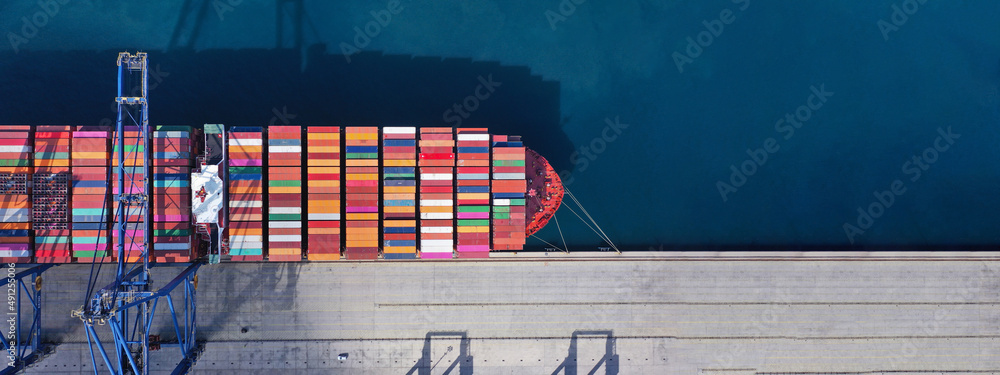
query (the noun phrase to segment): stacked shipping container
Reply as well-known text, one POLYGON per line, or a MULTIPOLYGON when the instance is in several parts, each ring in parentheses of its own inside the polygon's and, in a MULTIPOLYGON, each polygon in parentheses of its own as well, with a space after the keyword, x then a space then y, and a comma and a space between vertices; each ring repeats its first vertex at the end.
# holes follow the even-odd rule
POLYGON ((153 212, 153 252, 150 259, 155 262, 188 262, 192 257, 193 230, 191 224, 191 195, 190 182, 192 158, 192 128, 188 126, 157 126, 152 135, 153 185, 152 190, 153 212))
POLYGON ((229 168, 229 232, 231 261, 260 261, 264 259, 263 228, 264 197, 263 174, 263 133, 261 127, 233 127, 228 134, 229 168))
POLYGON ((339 127, 307 127, 307 184, 308 188, 307 211, 307 258, 312 261, 340 260, 341 243, 341 163, 341 139, 339 127))
POLYGON ((72 261, 71 253, 70 210, 70 188, 72 181, 70 170, 70 142, 73 134, 64 126, 36 126, 34 130, 34 164, 32 207, 32 225, 35 232, 35 255, 37 263, 68 263, 72 261))
POLYGON ((416 127, 384 127, 383 132, 383 222, 383 259, 416 259, 416 158, 416 127))
POLYGON ((72 218, 73 256, 79 262, 110 262, 109 223, 112 215, 107 184, 107 173, 109 165, 109 132, 105 129, 80 126, 72 135, 72 145, 71 160, 73 177, 72 198, 72 218))
POLYGON ((268 261, 302 261, 302 219, 302 130, 300 126, 269 126, 268 132, 268 261))
POLYGON ((455 143, 452 128, 421 128, 419 145, 420 149, 419 159, 420 177, 420 258, 425 259, 452 259, 454 250, 454 189, 455 143))
POLYGON ((488 258, 490 249, 490 137, 488 129, 482 128, 456 129, 458 159, 457 160, 457 192, 456 196, 457 210, 457 253, 459 258, 488 258))
POLYGON ((30 232, 31 227, 32 209, 31 197, 29 193, 29 183, 32 171, 31 158, 33 147, 29 136, 30 126, 0 126, 0 260, 4 263, 25 263, 30 262, 32 257, 30 232))
POLYGON ((521 250, 525 242, 525 200, 526 186, 524 166, 525 162, 525 150, 518 136, 493 136, 492 170, 493 178, 492 194, 493 202, 493 250, 521 250))
POLYGON ((345 256, 349 259, 377 259, 379 250, 379 183, 378 179, 379 169, 378 127, 346 127, 345 131, 346 183, 346 239, 345 256))

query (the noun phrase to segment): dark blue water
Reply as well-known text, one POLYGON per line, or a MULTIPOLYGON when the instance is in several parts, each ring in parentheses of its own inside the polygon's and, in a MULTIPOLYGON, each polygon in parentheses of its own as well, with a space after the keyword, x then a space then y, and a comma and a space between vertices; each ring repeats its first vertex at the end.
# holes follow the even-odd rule
MULTIPOLYGON (((738 1, 727 0, 584 2, 452 1, 302 1, 301 18, 292 6, 284 7, 281 50, 274 0, 211 1, 199 19, 200 1, 70 1, 47 13, 35 0, 0 4, 0 58, 0 123, 97 124, 113 117, 114 61, 118 50, 147 50, 159 74, 154 74, 150 116, 154 123, 255 125, 293 123, 312 125, 459 125, 450 108, 475 92, 482 76, 502 83, 461 120, 461 126, 489 126, 495 133, 524 135, 526 144, 549 158, 566 176, 570 188, 614 242, 634 248, 794 248, 798 246, 867 249, 888 245, 916 246, 997 245, 1000 240, 1000 5, 994 1, 738 1)), ((558 215, 570 249, 593 249, 601 241, 568 210, 558 215)), ((550 224, 539 237, 562 244, 554 224, 550 224)))

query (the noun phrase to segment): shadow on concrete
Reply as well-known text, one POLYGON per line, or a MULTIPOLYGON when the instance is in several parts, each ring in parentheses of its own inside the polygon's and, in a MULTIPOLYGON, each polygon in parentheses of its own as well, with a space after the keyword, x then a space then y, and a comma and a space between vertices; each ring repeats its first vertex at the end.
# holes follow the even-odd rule
POLYGON ((587 374, 592 375, 596 374, 603 365, 605 369, 605 374, 610 375, 617 375, 619 372, 619 358, 616 352, 616 338, 611 330, 605 331, 575 331, 572 335, 567 357, 556 369, 552 374, 574 375, 578 374, 578 342, 582 335, 584 337, 593 336, 606 337, 605 346, 605 353, 587 374))
MULTIPOLYGON (((447 331, 433 332, 426 333, 421 359, 405 374, 429 375, 440 364, 439 361, 444 357, 438 358, 432 358, 432 342, 434 338, 449 339, 460 338, 459 353, 458 357, 442 372, 438 372, 445 374, 452 374, 457 367, 459 375, 470 375, 474 373, 473 368, 473 359, 470 353, 470 340, 466 331, 447 331)), ((448 352, 453 349, 449 345, 448 352)))
MULTIPOLYGON (((167 52, 149 51, 149 116, 151 125, 195 125, 214 123, 238 126, 297 125, 330 125, 488 127, 493 134, 523 135, 526 145, 549 157, 558 170, 570 168, 568 159, 556 156, 570 154, 574 147, 560 126, 560 84, 534 75, 527 66, 503 66, 498 62, 476 61, 465 58, 420 57, 364 51, 349 56, 327 51, 327 45, 318 44, 302 49, 226 49, 195 51, 178 42, 178 48, 167 52)), ((102 51, 28 51, 0 53, 0 104, 0 124, 111 125, 116 115, 116 50, 102 51)))

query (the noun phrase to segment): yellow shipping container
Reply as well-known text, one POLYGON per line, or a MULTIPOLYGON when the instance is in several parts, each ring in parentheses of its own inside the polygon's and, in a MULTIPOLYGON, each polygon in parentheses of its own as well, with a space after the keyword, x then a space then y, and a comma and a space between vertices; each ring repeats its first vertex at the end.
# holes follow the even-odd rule
POLYGON ((274 194, 299 194, 303 191, 301 187, 269 187, 269 193, 274 194))
POLYGON ((341 258, 339 253, 329 254, 313 254, 311 253, 307 255, 307 259, 311 261, 335 261, 341 258))
POLYGON ((489 233, 489 226, 458 226, 457 229, 458 233, 489 233))
POLYGON ((336 174, 341 173, 341 168, 329 167, 307 167, 307 174, 336 174))
POLYGON ((307 233, 311 235, 316 234, 316 235, 321 234, 340 234, 340 228, 308 228, 307 233))
POLYGON ((489 193, 457 193, 457 199, 462 200, 468 199, 469 200, 482 200, 489 199, 489 193))
POLYGON ((339 140, 340 138, 340 134, 338 133, 307 133, 307 139, 315 139, 320 140, 318 139, 339 140))
POLYGON ((386 193, 407 193, 416 194, 416 186, 385 186, 382 190, 386 193))
POLYGON ((416 220, 396 220, 392 219, 394 220, 390 220, 382 221, 385 227, 416 227, 416 220))
POLYGON ((379 160, 375 159, 350 159, 346 161, 346 166, 353 167, 357 166, 358 167, 366 167, 364 166, 373 167, 377 167, 379 160))
POLYGON ((337 187, 341 186, 339 180, 325 180, 309 179, 307 183, 309 187, 337 187))
MULTIPOLYGON (((70 159, 34 159, 34 166, 38 167, 42 166, 55 167, 55 166, 66 167, 70 166, 70 159)), ((125 165, 130 165, 129 163, 125 165)))
POLYGON ((384 165, 388 167, 413 167, 417 165, 416 160, 384 160, 384 165))
POLYGON ((71 152, 71 159, 109 159, 109 153, 107 152, 71 152))
POLYGON ((314 155, 310 155, 310 157, 307 161, 307 166, 339 166, 340 164, 339 159, 319 158, 314 158, 314 155))
POLYGON ((308 146, 308 153, 340 153, 340 146, 308 146))
POLYGON ((390 246, 383 248, 384 253, 402 254, 403 253, 416 253, 416 247, 408 246, 390 246))
MULTIPOLYGON (((363 220, 374 221, 379 220, 379 213, 346 213, 346 220, 360 220, 365 221, 363 220)), ((351 228, 354 229, 356 228, 351 228)))
POLYGON ((451 212, 454 210, 453 206, 421 206, 419 210, 423 213, 440 213, 451 212))

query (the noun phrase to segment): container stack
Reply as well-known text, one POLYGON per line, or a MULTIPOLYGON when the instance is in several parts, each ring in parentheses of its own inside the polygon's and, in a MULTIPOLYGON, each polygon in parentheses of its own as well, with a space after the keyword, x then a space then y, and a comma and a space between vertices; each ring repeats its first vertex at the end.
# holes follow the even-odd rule
POLYGON ((32 203, 29 193, 29 184, 32 172, 31 157, 33 145, 29 137, 31 128, 25 125, 0 126, 0 262, 7 263, 30 263, 32 254, 30 232, 32 224, 32 203))
POLYGON ((192 128, 188 126, 157 126, 152 135, 153 184, 151 197, 153 201, 153 250, 150 261, 161 263, 180 262, 189 262, 192 257, 193 230, 191 224, 191 195, 190 182, 192 158, 192 128))
POLYGON ((302 260, 302 219, 302 128, 298 126, 269 126, 268 131, 268 233, 268 261, 293 261, 297 262, 302 260))
POLYGON ((340 259, 341 239, 341 187, 340 176, 341 172, 340 153, 341 136, 339 127, 307 127, 307 181, 308 197, 307 215, 308 222, 307 259, 311 261, 327 261, 340 259))
POLYGON ((263 178, 263 132, 261 127, 233 127, 228 134, 229 171, 229 236, 231 261, 260 261, 264 260, 263 231, 263 197, 264 193, 263 178))
POLYGON ((519 136, 495 136, 493 138, 492 196, 493 200, 493 250, 522 250, 525 242, 525 195, 526 191, 525 170, 525 150, 519 136))
MULTIPOLYGON (((118 242, 123 240, 124 261, 128 263, 141 261, 142 254, 146 245, 146 238, 145 227, 148 217, 148 207, 144 197, 147 192, 147 177, 145 173, 146 163, 145 159, 146 145, 145 139, 148 135, 145 130, 141 131, 137 126, 125 127, 123 136, 124 140, 122 144, 112 140, 113 145, 111 154, 113 171, 112 180, 113 189, 112 206, 114 210, 111 218, 117 218, 119 205, 123 205, 123 215, 120 219, 125 223, 125 236, 120 241, 118 228, 111 227, 112 241, 112 258, 115 262, 119 256, 118 242), (123 156, 124 185, 119 182, 119 151, 123 156)), ((110 133, 114 140, 118 140, 118 135, 116 131, 110 133)))
POLYGON ((32 226, 35 231, 35 259, 37 263, 72 263, 71 251, 70 212, 70 190, 72 179, 70 172, 70 144, 72 133, 69 126, 36 126, 34 137, 34 170, 32 190, 32 226))
POLYGON ((107 183, 109 163, 109 132, 103 128, 80 126, 73 133, 71 159, 73 176, 72 189, 72 255, 79 262, 111 262, 109 239, 110 241, 109 222, 113 212, 110 203, 107 183))
POLYGON ((454 239, 454 191, 455 143, 452 128, 421 128, 419 145, 420 149, 419 159, 420 177, 420 258, 425 259, 451 259, 455 248, 454 239))
POLYGON ((465 129, 456 129, 457 145, 457 213, 457 253, 459 258, 488 258, 490 249, 490 136, 486 128, 467 128, 465 129))
POLYGON ((345 131, 346 135, 345 149, 346 157, 346 239, 345 256, 349 259, 377 259, 379 254, 379 170, 378 127, 346 127, 345 131))
POLYGON ((383 133, 383 259, 416 259, 416 135, 416 127, 384 127, 383 133))

